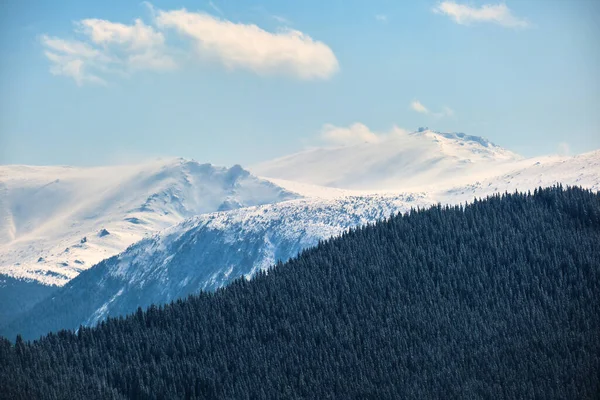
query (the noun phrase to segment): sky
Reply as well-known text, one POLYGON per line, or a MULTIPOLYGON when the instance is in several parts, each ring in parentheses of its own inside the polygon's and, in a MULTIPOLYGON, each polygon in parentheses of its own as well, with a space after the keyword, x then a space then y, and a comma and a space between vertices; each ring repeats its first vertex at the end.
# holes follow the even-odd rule
POLYGON ((379 136, 396 129, 411 131, 423 126, 440 131, 482 136, 521 155, 576 154, 600 148, 600 6, 599 0, 442 1, 313 1, 154 1, 4 0, 0 5, 0 164, 69 165, 87 166, 141 161, 149 158, 178 156, 221 165, 250 165, 315 146, 350 143, 379 136))

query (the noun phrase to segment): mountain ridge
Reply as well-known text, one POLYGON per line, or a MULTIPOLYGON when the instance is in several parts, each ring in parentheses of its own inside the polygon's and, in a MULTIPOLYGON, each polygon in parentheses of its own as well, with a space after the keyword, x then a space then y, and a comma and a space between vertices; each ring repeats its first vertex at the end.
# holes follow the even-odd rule
POLYGON ((228 168, 199 163, 178 158, 124 166, 83 168, 67 167, 44 167, 0 166, 0 206, 4 229, 0 229, 0 274, 37 280, 44 284, 61 285, 85 269, 105 258, 123 251, 126 247, 147 235, 175 224, 190 216, 214 211, 275 202, 300 197, 269 182, 253 176, 239 165, 228 168))
POLYGON ((44 332, 65 327, 92 326, 110 316, 118 316, 134 311, 137 307, 166 303, 205 290, 215 291, 242 275, 249 279, 257 273, 268 269, 279 260, 285 261, 322 240, 341 234, 349 228, 375 222, 392 214, 433 204, 422 195, 409 195, 351 197, 332 200, 302 199, 195 216, 133 244, 120 254, 104 260, 82 273, 25 314, 6 326, 0 326, 0 332, 9 337, 13 336, 13 329, 32 339, 44 332))
POLYGON ((460 133, 441 133, 429 130, 408 133, 401 131, 395 132, 379 140, 343 146, 321 147, 306 150, 252 166, 248 169, 259 176, 344 189, 377 190, 421 190, 425 184, 441 184, 454 185, 466 181, 459 178, 468 175, 491 176, 510 168, 511 164, 524 158, 485 139, 460 133))
MULTIPOLYGON (((33 338, 46 331, 63 327, 77 328, 80 324, 93 325, 110 315, 121 315, 152 303, 164 303, 203 290, 214 290, 224 286, 237 277, 244 276, 249 277, 268 268, 279 260, 285 261, 305 248, 313 246, 321 240, 338 235, 350 228, 374 222, 395 213, 436 204, 463 204, 479 197, 514 191, 525 192, 558 184, 582 186, 596 191, 600 190, 600 150, 562 160, 551 157, 541 161, 528 160, 526 167, 492 178, 437 191, 414 193, 388 193, 365 195, 349 195, 342 191, 335 191, 335 196, 309 197, 300 190, 296 190, 306 198, 195 216, 133 245, 124 252, 99 264, 69 283, 50 300, 45 301, 9 326, 0 331, 12 337, 20 328, 28 330, 26 337, 33 338), (33 324, 42 324, 49 323, 39 330, 29 331, 33 324)), ((312 195, 319 190, 311 188, 312 195)))

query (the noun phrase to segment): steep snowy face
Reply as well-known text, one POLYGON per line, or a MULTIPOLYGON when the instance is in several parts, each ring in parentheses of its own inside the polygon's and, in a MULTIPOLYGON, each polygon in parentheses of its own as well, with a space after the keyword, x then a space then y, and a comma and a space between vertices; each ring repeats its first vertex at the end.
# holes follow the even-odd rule
POLYGON ((11 166, 0 166, 0 274, 39 281, 45 284, 62 285, 99 261, 122 251, 131 244, 154 232, 164 229, 193 215, 281 201, 300 197, 267 181, 255 177, 238 165, 228 168, 214 166, 181 159, 173 159, 136 165, 90 168, 11 166))
POLYGON ((15 332, 22 332, 26 337, 34 338, 43 333, 65 327, 76 328, 81 324, 92 325, 110 315, 114 316, 133 312, 140 306, 145 307, 151 304, 161 304, 204 290, 214 290, 241 276, 250 277, 258 271, 267 269, 280 260, 285 261, 304 249, 316 245, 319 240, 340 234, 348 228, 376 221, 397 212, 432 204, 421 194, 349 197, 329 200, 303 199, 202 215, 194 217, 134 244, 121 254, 105 260, 73 279, 47 299, 38 304, 29 312, 0 331, 3 336, 14 337, 15 332))
POLYGON ((317 244, 319 240, 335 236, 350 228, 379 220, 397 212, 406 211, 412 207, 423 207, 432 203, 423 193, 410 194, 353 196, 330 199, 302 199, 196 216, 136 244, 117 257, 107 270, 110 275, 121 279, 131 286, 142 287, 152 280, 159 280, 162 287, 168 287, 171 281, 179 286, 191 280, 198 282, 193 290, 211 290, 223 286, 232 278, 244 275, 249 279, 257 270, 266 270, 278 260, 286 260, 306 248, 317 244), (185 275, 173 280, 173 273, 185 275))
POLYGON ((482 138, 461 133, 441 133, 427 130, 410 133, 397 132, 380 141, 340 147, 312 149, 260 164, 250 168, 252 172, 260 176, 344 189, 373 190, 396 190, 405 191, 422 190, 432 186, 444 185, 448 187, 495 175, 511 168, 512 164, 521 159, 521 157, 482 138))

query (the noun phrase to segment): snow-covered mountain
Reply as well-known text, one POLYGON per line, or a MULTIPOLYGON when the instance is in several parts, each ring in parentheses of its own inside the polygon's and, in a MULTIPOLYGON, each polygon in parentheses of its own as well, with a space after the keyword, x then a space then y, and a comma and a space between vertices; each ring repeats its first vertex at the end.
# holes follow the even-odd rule
POLYGON ((0 334, 11 338, 18 332, 29 338, 34 338, 45 332, 65 327, 76 328, 81 324, 90 325, 110 315, 119 315, 135 311, 138 306, 145 307, 151 304, 160 304, 204 290, 214 290, 241 276, 251 277, 256 271, 272 266, 277 260, 287 260, 303 249, 317 244, 319 240, 340 234, 347 228, 379 220, 399 211, 406 211, 411 207, 424 206, 430 203, 421 193, 407 195, 350 197, 329 200, 317 199, 302 199, 197 216, 140 241, 119 255, 105 260, 79 275, 36 306, 27 314, 0 330, 0 334))
POLYGON ((17 165, 0 166, 0 274, 37 281, 47 285, 63 285, 82 271, 106 258, 116 254, 148 235, 173 225, 193 215, 288 200, 299 197, 270 182, 255 177, 238 165, 226 168, 179 159, 169 159, 134 165, 89 168, 21 166, 17 165))
POLYGON ((197 216, 135 244, 119 255, 104 261, 82 274, 0 332, 12 338, 19 331, 32 338, 53 329, 64 328, 75 328, 81 324, 93 324, 109 315, 118 315, 134 311, 139 306, 164 303, 201 290, 214 290, 241 276, 249 277, 258 270, 268 268, 277 260, 286 260, 302 249, 316 244, 318 240, 336 235, 351 227, 378 220, 392 213, 437 203, 456 204, 493 193, 518 190, 525 191, 560 183, 564 185, 578 185, 600 191, 600 150, 574 157, 545 157, 518 161, 510 172, 451 188, 439 188, 428 192, 379 194, 356 196, 351 192, 305 184, 289 184, 303 194, 313 196, 308 198, 197 216))
POLYGON ((348 146, 309 149, 298 153, 259 164, 250 168, 255 175, 303 183, 344 189, 375 190, 420 190, 425 186, 452 186, 495 175, 512 169, 515 162, 519 161, 521 157, 480 137, 466 135, 462 133, 443 133, 422 129, 412 133, 398 131, 381 140, 348 146))
POLYGON ((548 156, 525 159, 515 164, 515 168, 500 175, 479 180, 473 180, 472 182, 451 188, 431 191, 430 195, 436 198, 440 203, 456 204, 471 201, 476 197, 483 197, 497 193, 533 190, 539 187, 547 187, 559 184, 583 187, 595 191, 600 191, 600 149, 590 152, 570 157, 564 156, 548 156))

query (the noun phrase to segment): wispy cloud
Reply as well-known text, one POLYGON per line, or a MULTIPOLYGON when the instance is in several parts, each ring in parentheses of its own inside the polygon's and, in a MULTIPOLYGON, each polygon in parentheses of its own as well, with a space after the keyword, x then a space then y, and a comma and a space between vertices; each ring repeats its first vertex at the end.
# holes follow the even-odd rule
MULTIPOLYGON (((153 25, 146 25, 141 19, 136 19, 131 25, 93 18, 76 21, 74 30, 77 40, 53 37, 46 35, 40 37, 44 52, 51 65, 50 70, 52 74, 70 77, 79 85, 88 83, 105 84, 107 76, 112 74, 128 75, 140 69, 160 71, 171 70, 190 57, 179 57, 176 61, 175 54, 183 54, 186 41, 193 43, 194 54, 202 58, 218 62, 229 69, 246 69, 262 75, 282 73, 300 79, 328 79, 339 70, 338 60, 332 50, 325 43, 313 39, 303 32, 286 28, 276 32, 269 32, 253 24, 236 23, 201 12, 190 12, 184 9, 166 11, 154 8, 150 3, 145 2, 153 19, 153 25), (166 31, 178 33, 184 41, 179 40, 175 46, 168 46, 165 35, 166 31)), ((282 17, 272 16, 282 23, 290 23, 282 17)), ((219 8, 210 1, 209 6, 221 13, 219 8)))
POLYGON ((413 100, 410 105, 411 109, 420 113, 428 114, 430 112, 421 102, 417 100, 413 100))
POLYGON ((104 65, 110 61, 102 52, 81 41, 68 40, 43 35, 39 38, 45 48, 44 53, 47 58, 51 63, 50 72, 55 75, 59 75, 69 77, 75 80, 76 84, 80 86, 86 83, 103 84, 107 83, 93 72, 99 65, 104 65))
POLYGON ((164 34, 145 24, 138 18, 133 25, 121 24, 99 19, 84 19, 77 24, 82 32, 88 36, 92 42, 103 47, 103 51, 109 51, 109 46, 122 57, 121 61, 134 69, 145 69, 166 70, 175 68, 176 64, 173 58, 167 54, 164 34))
POLYGON ((440 112, 433 112, 422 104, 419 100, 413 100, 410 104, 410 108, 415 111, 424 114, 433 116, 437 118, 446 117, 450 117, 454 115, 454 111, 450 107, 444 106, 440 112))
POLYGON ((209 1, 208 4, 210 8, 211 8, 218 13, 222 15, 224 15, 223 11, 213 2, 211 1, 209 1))
POLYGON ((357 122, 347 127, 341 127, 330 124, 324 125, 321 131, 321 140, 327 143, 338 145, 353 145, 363 143, 378 143, 391 137, 408 133, 407 130, 395 126, 388 132, 376 133, 370 130, 366 125, 357 122))
POLYGON ((146 25, 140 20, 136 20, 133 26, 99 19, 85 19, 75 23, 75 34, 81 35, 81 40, 72 40, 42 35, 40 39, 46 57, 51 63, 50 72, 55 75, 67 76, 75 80, 76 84, 80 86, 87 83, 98 84, 106 84, 106 80, 99 75, 119 74, 124 75, 140 69, 163 70, 176 68, 176 64, 172 57, 167 54, 163 34, 146 25))
POLYGON ((180 34, 193 40, 200 57, 214 58, 220 62, 228 69, 244 68, 260 74, 274 74, 283 72, 302 79, 327 79, 337 72, 339 68, 338 62, 332 50, 324 42, 317 41, 300 31, 287 29, 276 33, 268 32, 253 24, 236 23, 220 19, 205 13, 190 12, 185 9, 169 11, 157 11, 156 24, 161 28, 173 28, 180 34))
POLYGON ((525 19, 516 17, 508 7, 504 3, 496 4, 486 4, 479 7, 472 7, 468 5, 458 3, 451 1, 445 1, 438 4, 433 10, 436 13, 446 15, 453 19, 456 23, 464 25, 469 25, 473 23, 485 23, 483 22, 493 23, 510 28, 527 28, 531 24, 525 19))
POLYGON ((282 24, 287 25, 291 25, 291 21, 288 19, 282 16, 278 15, 272 15, 271 17, 276 21, 282 24))
POLYGON ((442 111, 436 114, 436 116, 440 117, 444 117, 445 116, 450 117, 454 116, 454 110, 453 110, 449 107, 446 106, 442 107, 442 111))
POLYGON ((383 23, 387 23, 388 21, 388 16, 384 14, 376 14, 375 17, 376 20, 383 23))

